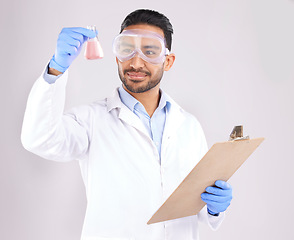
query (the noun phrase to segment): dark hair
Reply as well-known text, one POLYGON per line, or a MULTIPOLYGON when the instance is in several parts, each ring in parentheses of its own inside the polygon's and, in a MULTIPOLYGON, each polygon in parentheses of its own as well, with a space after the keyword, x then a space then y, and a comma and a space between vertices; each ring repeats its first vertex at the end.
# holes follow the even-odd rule
POLYGON ((141 24, 147 24, 151 25, 156 26, 163 30, 166 43, 168 49, 171 50, 172 39, 173 29, 172 25, 169 20, 166 16, 156 11, 147 9, 139 9, 135 11, 134 11, 127 16, 124 20, 121 25, 121 29, 120 33, 127 27, 131 25, 141 24))

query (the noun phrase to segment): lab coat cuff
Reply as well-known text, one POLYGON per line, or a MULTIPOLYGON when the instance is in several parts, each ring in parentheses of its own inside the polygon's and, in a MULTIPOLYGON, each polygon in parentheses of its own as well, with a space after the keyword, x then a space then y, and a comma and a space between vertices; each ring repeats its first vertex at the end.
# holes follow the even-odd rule
POLYGON ((208 220, 210 228, 215 231, 219 228, 225 217, 225 212, 221 212, 218 216, 214 216, 208 213, 207 212, 208 218, 208 220))
POLYGON ((48 83, 50 84, 54 84, 59 78, 65 75, 68 70, 67 69, 64 73, 57 76, 53 75, 48 73, 49 67, 49 63, 48 63, 42 75, 44 80, 48 83))

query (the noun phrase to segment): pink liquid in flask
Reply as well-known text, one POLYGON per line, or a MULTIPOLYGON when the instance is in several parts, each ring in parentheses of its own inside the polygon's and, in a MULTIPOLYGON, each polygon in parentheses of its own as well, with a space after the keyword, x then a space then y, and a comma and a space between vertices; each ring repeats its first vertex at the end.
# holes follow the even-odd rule
MULTIPOLYGON (((84 55, 86 59, 90 60, 101 59, 104 57, 103 49, 102 48, 97 36, 93 38, 88 40, 86 43, 86 47, 84 55)), ((87 27, 87 28, 96 32, 96 27, 94 26, 89 26, 91 27, 87 27)))

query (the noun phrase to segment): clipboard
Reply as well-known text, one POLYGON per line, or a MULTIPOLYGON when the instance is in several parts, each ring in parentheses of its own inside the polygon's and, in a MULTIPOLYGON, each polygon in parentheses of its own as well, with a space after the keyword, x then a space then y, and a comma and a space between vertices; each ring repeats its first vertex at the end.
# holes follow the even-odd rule
POLYGON ((151 224, 164 221, 195 215, 207 204, 201 200, 201 193, 205 192, 206 187, 213 186, 216 180, 222 180, 227 181, 256 149, 262 142, 264 138, 249 139, 249 137, 243 137, 243 127, 240 132, 236 134, 236 126, 230 136, 230 140, 226 142, 215 143, 206 154, 198 163, 177 188, 164 203, 155 213, 148 222, 147 224, 151 224))

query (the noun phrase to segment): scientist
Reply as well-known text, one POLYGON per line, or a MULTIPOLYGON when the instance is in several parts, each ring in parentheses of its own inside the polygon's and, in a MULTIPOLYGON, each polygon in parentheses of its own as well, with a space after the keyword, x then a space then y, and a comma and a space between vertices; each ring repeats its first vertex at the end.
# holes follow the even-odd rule
MULTIPOLYGON (((96 36, 96 32, 83 28, 64 28, 59 35, 55 53, 44 71, 34 84, 29 96, 24 118, 21 138, 24 148, 44 158, 60 162, 75 160, 79 162, 87 197, 87 206, 81 240, 193 240, 198 239, 198 220, 204 221, 213 229, 217 229, 224 218, 224 212, 230 204, 232 197, 232 187, 224 181, 216 181, 214 186, 207 186, 206 190, 200 197, 208 204, 196 215, 154 224, 147 225, 148 220, 176 188, 207 151, 207 145, 203 131, 195 117, 185 111, 159 87, 164 71, 168 71, 173 66, 175 55, 170 53, 173 29, 169 19, 157 11, 140 9, 129 14, 122 23, 120 34, 114 39, 113 48, 118 68, 118 74, 122 83, 110 96, 105 99, 64 112, 65 93, 69 66, 79 54, 85 41, 96 36)), ((110 81, 103 76, 101 81, 110 81)))

